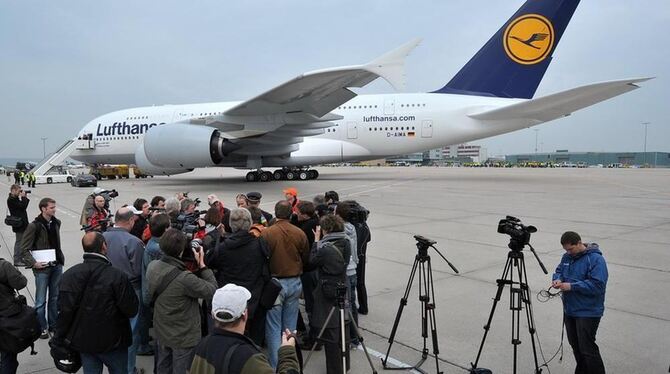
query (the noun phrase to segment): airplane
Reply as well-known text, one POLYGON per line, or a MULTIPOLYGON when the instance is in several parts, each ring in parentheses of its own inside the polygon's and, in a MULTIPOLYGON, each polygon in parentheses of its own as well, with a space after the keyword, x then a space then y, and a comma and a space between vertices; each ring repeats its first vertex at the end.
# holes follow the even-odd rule
POLYGON ((552 59, 553 53, 580 0, 528 0, 518 10, 444 87, 428 93, 405 93, 358 95, 349 89, 362 87, 381 77, 397 88, 404 87, 404 60, 421 40, 415 39, 365 64, 322 69, 305 73, 246 101, 204 103, 133 108, 105 114, 92 120, 79 132, 78 141, 86 146, 79 146, 69 157, 85 163, 134 164, 147 175, 171 175, 188 172, 200 167, 232 167, 251 170, 246 175, 247 181, 302 180, 318 178, 318 171, 309 167, 317 164, 370 160, 468 142, 518 130, 567 116, 575 111, 639 88, 637 84, 652 78, 623 79, 591 84, 537 98, 533 97, 552 59), (279 167, 274 172, 264 171, 262 167, 279 167))

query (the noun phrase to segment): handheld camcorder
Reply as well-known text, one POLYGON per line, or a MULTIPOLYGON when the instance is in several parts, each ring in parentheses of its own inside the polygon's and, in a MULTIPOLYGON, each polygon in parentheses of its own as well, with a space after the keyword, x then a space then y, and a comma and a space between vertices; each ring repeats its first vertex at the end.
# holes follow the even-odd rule
POLYGON ((510 242, 508 245, 509 248, 516 251, 520 251, 530 242, 531 233, 537 232, 537 228, 531 225, 526 226, 521 223, 521 220, 513 216, 508 215, 505 219, 501 219, 498 224, 497 233, 506 234, 510 236, 510 242))

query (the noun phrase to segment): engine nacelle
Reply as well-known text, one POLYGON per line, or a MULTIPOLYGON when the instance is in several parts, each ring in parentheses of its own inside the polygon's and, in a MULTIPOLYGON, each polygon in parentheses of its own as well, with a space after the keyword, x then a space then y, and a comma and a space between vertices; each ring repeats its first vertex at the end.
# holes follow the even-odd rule
POLYGON ((148 130, 143 139, 144 152, 148 162, 160 168, 175 169, 188 169, 218 165, 231 152, 239 148, 239 146, 222 137, 217 129, 205 126, 182 124, 167 124, 162 126, 157 126, 148 130))
POLYGON ((192 171, 194 169, 185 169, 165 168, 159 167, 149 162, 147 158, 145 153, 144 144, 141 142, 135 153, 135 164, 140 170, 143 174, 152 175, 173 175, 185 173, 192 171))

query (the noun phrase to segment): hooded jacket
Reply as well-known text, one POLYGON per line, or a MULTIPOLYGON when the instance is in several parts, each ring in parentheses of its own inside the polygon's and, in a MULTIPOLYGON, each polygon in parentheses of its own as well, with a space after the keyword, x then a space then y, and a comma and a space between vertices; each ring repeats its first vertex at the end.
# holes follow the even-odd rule
POLYGON ((572 284, 570 290, 562 293, 563 302, 565 315, 572 317, 602 317, 604 310, 604 303, 608 272, 606 262, 597 244, 591 243, 586 245, 586 250, 573 256, 564 254, 551 279, 572 284))

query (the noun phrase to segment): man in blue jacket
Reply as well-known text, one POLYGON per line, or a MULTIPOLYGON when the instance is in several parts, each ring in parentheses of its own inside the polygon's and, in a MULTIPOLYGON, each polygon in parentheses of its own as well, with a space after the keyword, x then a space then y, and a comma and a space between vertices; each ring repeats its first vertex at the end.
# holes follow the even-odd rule
POLYGON ((552 287, 561 290, 564 310, 564 323, 568 339, 573 351, 577 365, 574 373, 605 373, 604 365, 600 355, 599 348, 595 341, 598 327, 604 311, 604 301, 608 274, 606 262, 597 244, 593 243, 582 243, 581 238, 576 232, 568 231, 561 236, 561 244, 566 252, 563 256, 552 277, 552 287))

